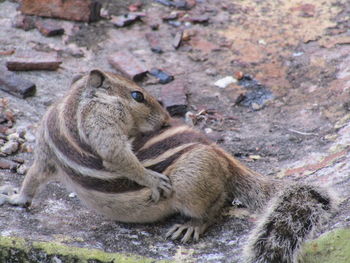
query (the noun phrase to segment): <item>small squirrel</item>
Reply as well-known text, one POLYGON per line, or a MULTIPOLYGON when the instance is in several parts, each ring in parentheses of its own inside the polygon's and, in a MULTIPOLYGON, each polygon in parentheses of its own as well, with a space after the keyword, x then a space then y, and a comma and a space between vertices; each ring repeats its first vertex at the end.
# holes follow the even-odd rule
POLYGON ((317 186, 298 183, 283 184, 250 170, 198 131, 170 117, 166 110, 145 90, 129 80, 117 75, 96 70, 92 70, 87 74, 73 81, 72 87, 67 95, 50 107, 44 117, 38 130, 34 162, 27 174, 19 192, 9 186, 0 187, 0 204, 7 203, 12 205, 29 206, 38 189, 49 181, 58 179, 73 191, 87 206, 111 219, 123 222, 136 223, 154 222, 176 213, 187 215, 191 219, 185 224, 176 224, 166 233, 166 237, 187 242, 193 240, 197 241, 209 226, 217 221, 217 217, 227 201, 237 199, 252 211, 262 212, 261 219, 251 236, 246 249, 246 262, 296 262, 299 249, 302 243, 327 216, 331 214, 335 207, 335 202, 327 190, 317 186))

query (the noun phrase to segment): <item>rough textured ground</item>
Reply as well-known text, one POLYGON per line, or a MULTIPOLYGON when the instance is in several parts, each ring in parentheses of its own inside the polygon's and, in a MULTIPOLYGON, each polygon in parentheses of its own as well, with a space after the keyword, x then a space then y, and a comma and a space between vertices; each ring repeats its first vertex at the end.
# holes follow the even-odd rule
MULTIPOLYGON (((61 21, 66 30, 65 36, 46 38, 36 30, 26 31, 11 27, 18 3, 10 1, 0 1, 0 51, 16 49, 13 55, 0 54, 0 65, 20 51, 57 51, 64 61, 59 70, 53 72, 41 71, 16 73, 37 84, 36 96, 22 100, 0 91, 0 97, 9 99, 9 108, 15 112, 15 128, 26 128, 28 145, 33 145, 33 136, 37 123, 49 105, 68 90, 73 75, 96 68, 114 71, 107 62, 108 55, 115 51, 128 50, 150 68, 155 66, 166 70, 186 83, 189 91, 189 110, 197 112, 204 108, 217 112, 197 127, 207 131, 226 149, 250 167, 264 174, 285 179, 309 181, 332 186, 338 194, 342 202, 338 214, 317 234, 350 225, 349 187, 350 103, 349 89, 350 85, 350 8, 347 0, 269 1, 248 0, 236 1, 209 1, 201 0, 188 14, 205 14, 209 16, 208 24, 182 24, 182 29, 189 29, 193 37, 176 50, 171 45, 174 35, 180 29, 162 21, 162 17, 170 14, 173 9, 146 0, 141 10, 147 12, 143 21, 124 28, 116 28, 107 20, 90 24, 61 21), (252 91, 247 86, 234 84, 222 89, 215 86, 214 81, 241 71, 259 82, 274 96, 257 107, 235 104, 239 94, 252 91), (152 54, 144 34, 151 31, 150 24, 159 23, 160 42, 164 50, 163 54, 152 54)), ((241 262, 241 249, 254 222, 254 216, 229 208, 197 244, 182 245, 176 242, 164 240, 164 232, 174 223, 184 219, 176 217, 160 223, 145 225, 122 224, 109 221, 82 206, 79 200, 59 185, 53 182, 36 198, 32 207, 28 210, 6 206, 0 208, 0 236, 17 236, 36 241, 54 241, 81 247, 96 248, 109 252, 132 253, 157 259, 176 259, 182 262, 241 262)), ((113 15, 123 14, 132 1, 103 1, 105 8, 113 15)), ((24 176, 7 170, 0 170, 0 184, 20 184, 24 176)), ((146 80, 140 83, 158 97, 160 84, 153 84, 146 80)), ((32 153, 18 153, 5 158, 22 157, 29 167, 32 160, 32 153)))

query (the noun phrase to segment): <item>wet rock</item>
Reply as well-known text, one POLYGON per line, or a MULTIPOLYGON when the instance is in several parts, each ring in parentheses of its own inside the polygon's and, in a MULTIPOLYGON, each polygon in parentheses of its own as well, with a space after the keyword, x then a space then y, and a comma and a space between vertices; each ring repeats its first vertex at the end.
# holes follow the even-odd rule
POLYGON ((49 0, 51 1, 43 0, 22 0, 20 10, 23 14, 36 15, 46 17, 51 17, 84 22, 91 22, 96 21, 100 19, 100 13, 101 5, 98 1, 90 0, 49 0))
POLYGON ((175 36, 172 43, 173 47, 176 49, 180 47, 182 41, 183 33, 182 31, 178 31, 175 35, 175 36))
POLYGON ((47 37, 56 36, 64 34, 64 28, 60 25, 51 21, 38 20, 37 22, 36 20, 35 26, 39 31, 42 34, 47 37))
POLYGON ((135 81, 142 79, 146 74, 148 70, 146 66, 129 52, 125 51, 120 51, 115 53, 108 57, 108 62, 117 70, 123 74, 130 79, 134 80, 135 81))
POLYGON ((140 18, 145 16, 146 15, 144 13, 136 12, 133 13, 129 13, 124 15, 118 16, 112 16, 111 23, 116 26, 119 27, 124 27, 130 25, 135 22, 140 20, 140 18))
POLYGON ((160 54, 163 53, 163 50, 160 44, 159 38, 160 38, 159 34, 155 32, 147 32, 145 36, 150 46, 152 52, 160 54))
POLYGON ((62 62, 63 61, 57 58, 57 53, 31 52, 33 51, 20 54, 16 55, 16 57, 9 59, 6 63, 7 68, 12 71, 19 71, 40 70, 57 70, 62 62))
POLYGON ((20 77, 15 74, 10 72, 5 69, 0 69, 0 89, 13 95, 20 98, 24 98, 35 95, 36 89, 36 88, 35 84, 30 81, 24 79, 20 77))
POLYGON ((149 74, 157 78, 161 84, 166 84, 174 80, 174 77, 168 73, 164 71, 159 69, 154 68, 149 71, 149 74))
POLYGON ((178 79, 167 85, 162 86, 161 91, 161 100, 164 106, 172 116, 176 115, 179 116, 183 116, 186 114, 187 110, 187 98, 186 94, 187 90, 184 81, 178 79))
POLYGON ((263 108, 265 104, 269 101, 274 97, 272 92, 265 86, 261 84, 250 76, 249 75, 245 75, 238 83, 238 85, 242 86, 248 90, 246 93, 240 95, 237 99, 236 104, 250 107, 254 110, 259 110, 263 108))
POLYGON ((214 83, 214 85, 220 88, 225 88, 229 85, 237 82, 237 80, 231 76, 227 76, 223 78, 218 80, 214 83))
POLYGON ((0 169, 4 169, 15 170, 19 165, 16 163, 10 160, 4 159, 6 158, 1 158, 0 161, 0 169))
POLYGON ((13 27, 20 28, 26 31, 28 31, 35 28, 35 17, 26 15, 17 15, 14 20, 13 25, 13 27))

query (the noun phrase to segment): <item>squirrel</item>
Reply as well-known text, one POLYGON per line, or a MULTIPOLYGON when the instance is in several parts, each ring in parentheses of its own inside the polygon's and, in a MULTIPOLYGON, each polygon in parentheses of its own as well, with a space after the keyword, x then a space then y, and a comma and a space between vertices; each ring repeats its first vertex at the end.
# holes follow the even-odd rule
POLYGON ((144 89, 122 76, 95 69, 73 81, 72 86, 67 95, 50 107, 44 116, 38 130, 33 164, 30 168, 19 191, 10 186, 0 187, 0 205, 6 203, 25 207, 30 205, 39 188, 52 180, 59 180, 77 194, 78 198, 90 208, 114 220, 131 223, 146 223, 158 221, 179 212, 191 219, 184 224, 176 224, 166 233, 166 237, 174 240, 180 238, 182 242, 197 241, 210 225, 217 221, 217 217, 227 201, 238 199, 245 206, 252 211, 261 213, 260 220, 250 236, 245 252, 246 262, 296 262, 300 246, 336 207, 336 202, 328 190, 318 186, 300 183, 283 183, 264 176, 249 169, 198 131, 171 117, 161 104, 144 89))

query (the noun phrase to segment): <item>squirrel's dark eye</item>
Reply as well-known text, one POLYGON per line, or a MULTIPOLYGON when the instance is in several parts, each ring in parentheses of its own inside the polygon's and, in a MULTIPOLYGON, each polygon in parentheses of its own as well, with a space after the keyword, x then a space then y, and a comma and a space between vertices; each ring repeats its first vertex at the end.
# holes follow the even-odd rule
POLYGON ((132 96, 134 100, 140 103, 144 102, 144 96, 141 92, 137 91, 133 91, 132 93, 131 91, 131 96, 132 96))

